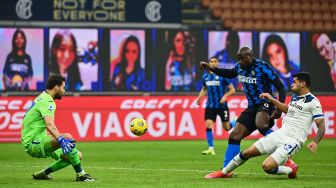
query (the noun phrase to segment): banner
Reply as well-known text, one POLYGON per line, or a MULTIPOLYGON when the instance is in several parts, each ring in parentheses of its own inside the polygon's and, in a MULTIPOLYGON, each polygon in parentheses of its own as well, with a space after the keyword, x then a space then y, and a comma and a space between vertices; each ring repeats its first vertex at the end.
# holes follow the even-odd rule
MULTIPOLYGON (((188 140, 205 139, 205 130, 204 115, 205 99, 200 106, 196 105, 196 96, 127 96, 123 97, 119 96, 83 96, 75 97, 65 97, 60 101, 56 101, 57 107, 55 118, 55 123, 61 133, 70 133, 77 141, 116 141, 149 140, 188 140), (147 120, 148 126, 148 131, 146 135, 139 137, 133 135, 129 129, 129 122, 136 117, 141 117, 147 120)), ((0 142, 20 142, 21 123, 26 110, 31 104, 34 97, 2 97, 0 100, 0 142)), ((336 96, 317 96, 322 104, 325 117, 325 123, 326 129, 325 138, 336 138, 335 128, 336 96)), ((247 106, 247 99, 243 96, 234 96, 229 98, 228 104, 230 109, 230 118, 234 120, 247 106)), ((218 118, 217 124, 214 129, 214 135, 216 139, 228 139, 228 132, 224 131, 218 118)), ((317 126, 313 123, 309 131, 309 136, 314 137, 317 131, 317 126)), ((247 138, 259 138, 261 135, 256 131, 247 138)), ((275 130, 282 126, 279 119, 273 129, 275 130)))
POLYGON ((125 23, 129 22, 146 23, 181 23, 181 1, 179 0, 168 0, 87 0, 2 0, 0 8, 0 20, 7 21, 60 21, 83 22, 114 22, 125 23))

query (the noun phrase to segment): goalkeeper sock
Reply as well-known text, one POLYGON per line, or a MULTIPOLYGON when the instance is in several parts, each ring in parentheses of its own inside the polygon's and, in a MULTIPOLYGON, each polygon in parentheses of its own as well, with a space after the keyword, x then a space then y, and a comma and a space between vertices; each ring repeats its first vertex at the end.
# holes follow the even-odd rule
POLYGON ((70 165, 70 162, 67 161, 63 159, 60 159, 58 160, 53 163, 46 169, 45 168, 45 172, 47 175, 51 173, 59 170, 64 168, 69 165, 70 165))
POLYGON ((69 160, 71 164, 76 172, 77 173, 79 173, 83 171, 81 167, 80 159, 79 157, 77 148, 73 148, 71 153, 68 154, 69 160))

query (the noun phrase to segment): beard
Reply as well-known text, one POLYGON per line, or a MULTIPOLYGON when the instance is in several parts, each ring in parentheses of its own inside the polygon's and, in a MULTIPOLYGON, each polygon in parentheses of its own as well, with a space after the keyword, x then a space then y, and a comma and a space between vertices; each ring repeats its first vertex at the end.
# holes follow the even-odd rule
POLYGON ((61 100, 62 98, 62 94, 56 93, 58 94, 55 94, 54 98, 58 100, 61 100))

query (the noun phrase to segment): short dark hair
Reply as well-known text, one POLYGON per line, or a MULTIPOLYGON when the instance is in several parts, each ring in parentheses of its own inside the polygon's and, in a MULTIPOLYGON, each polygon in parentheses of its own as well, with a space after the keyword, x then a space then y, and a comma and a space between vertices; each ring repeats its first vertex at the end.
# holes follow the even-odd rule
POLYGON ((64 81, 65 83, 65 78, 59 75, 53 74, 54 75, 50 75, 47 81, 46 85, 46 89, 50 89, 50 90, 54 88, 56 86, 61 86, 64 81))
POLYGON ((293 79, 294 78, 296 77, 299 81, 303 81, 305 82, 307 87, 309 88, 311 84, 311 78, 309 74, 310 73, 304 72, 299 72, 293 75, 293 79))

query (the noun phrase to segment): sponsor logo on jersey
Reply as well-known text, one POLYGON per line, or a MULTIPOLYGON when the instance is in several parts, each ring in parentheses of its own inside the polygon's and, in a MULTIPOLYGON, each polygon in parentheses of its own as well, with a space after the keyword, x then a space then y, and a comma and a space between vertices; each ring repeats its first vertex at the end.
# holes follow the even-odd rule
POLYGON ((290 103, 290 106, 300 110, 304 109, 303 108, 303 107, 295 103, 290 103))
POLYGON ((252 77, 244 76, 240 76, 239 78, 241 82, 249 83, 252 84, 256 84, 257 83, 257 79, 252 77))
POLYGON ((206 81, 206 86, 219 86, 220 84, 220 82, 218 81, 206 81))

